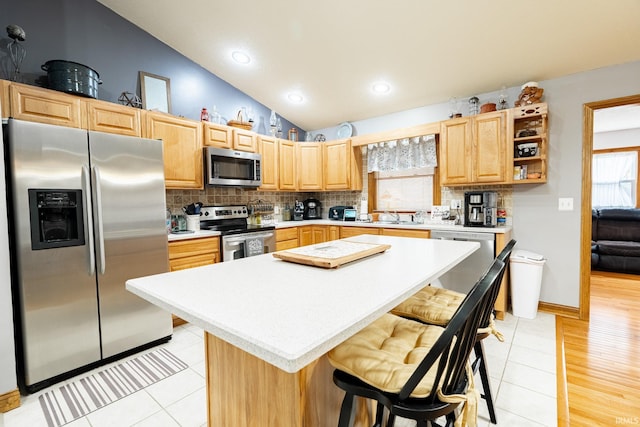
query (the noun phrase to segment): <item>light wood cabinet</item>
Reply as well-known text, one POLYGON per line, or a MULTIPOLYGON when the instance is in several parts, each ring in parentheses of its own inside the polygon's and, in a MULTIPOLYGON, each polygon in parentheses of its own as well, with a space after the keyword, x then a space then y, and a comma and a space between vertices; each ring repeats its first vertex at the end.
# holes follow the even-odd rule
POLYGON ((6 118, 10 117, 10 96, 9 94, 10 82, 6 80, 0 80, 0 98, 1 118, 6 118))
POLYGON ((338 226, 327 226, 327 241, 337 240, 340 239, 340 227, 338 226))
MULTIPOLYGON (((215 236, 211 237, 172 241, 168 242, 169 264, 170 271, 175 271, 212 264, 220 262, 220 238, 215 236)), ((172 314, 173 325, 174 327, 187 322, 182 319, 172 314)))
POLYGON ((203 129, 204 133, 203 138, 203 144, 206 146, 210 146, 219 148, 232 149, 233 147, 233 130, 231 127, 219 124, 208 122, 203 122, 203 129))
MULTIPOLYGON (((509 265, 507 265, 502 280, 500 288, 494 307, 496 314, 496 318, 502 321, 509 307, 509 278, 510 274, 509 269, 509 265)), ((495 233, 495 254, 497 256, 511 239, 511 231, 504 233, 495 233)))
POLYGON ((262 155, 261 163, 262 185, 260 186, 260 190, 279 190, 278 139, 271 137, 260 136, 258 140, 259 153, 262 155))
POLYGON ((233 148, 237 150, 251 152, 257 152, 257 144, 258 138, 257 134, 251 131, 242 129, 234 128, 233 131, 233 148))
POLYGON ((440 175, 442 185, 448 185, 452 186, 474 184, 503 184, 509 182, 508 165, 507 138, 508 110, 481 114, 471 117, 458 118, 445 121, 441 123, 440 143, 440 175))
POLYGON ((276 229, 275 233, 276 239, 276 251, 284 250, 298 247, 298 231, 297 227, 290 227, 288 228, 276 229))
POLYGON ((176 271, 220 262, 220 238, 216 236, 212 237, 207 237, 172 241, 168 243, 169 253, 169 261, 170 271, 176 271))
POLYGON ((312 225, 311 228, 312 236, 312 240, 313 244, 322 243, 327 241, 328 227, 329 226, 319 225, 312 225))
POLYGON ((539 103, 513 109, 513 127, 511 131, 512 139, 512 144, 509 144, 509 148, 513 153, 513 172, 511 175, 513 184, 540 183, 546 182, 547 178, 547 159, 548 143, 547 139, 548 127, 548 112, 546 103, 539 103), (534 156, 522 157, 518 157, 518 145, 523 144, 537 144, 537 151, 534 156))
POLYGON ((85 107, 84 98, 59 92, 17 83, 11 83, 9 88, 10 108, 10 116, 16 119, 34 122, 78 128, 86 128, 85 107))
POLYGON ((350 140, 339 140, 322 143, 323 162, 325 166, 323 169, 324 190, 349 190, 351 185, 351 153, 352 149, 350 140))
POLYGON ((382 228, 379 234, 390 236, 405 237, 426 238, 430 238, 430 230, 413 230, 409 229, 389 228, 382 228))
POLYGON ((141 116, 142 110, 136 108, 124 106, 108 102, 96 100, 87 100, 87 125, 89 130, 138 137, 142 137, 142 125, 141 116))
POLYGON ((378 235, 380 234, 379 228, 373 227, 344 226, 340 227, 340 239, 344 238, 351 237, 363 234, 367 234, 378 235))
POLYGON ((296 145, 294 142, 286 140, 278 140, 278 156, 279 190, 297 190, 297 174, 296 151, 296 145))
POLYGON ((202 136, 202 123, 161 113, 147 112, 146 117, 146 122, 147 137, 153 139, 162 139, 164 148, 165 184, 167 189, 203 189, 202 136))
POLYGON ((296 154, 298 178, 298 191, 316 191, 323 190, 323 174, 322 143, 312 142, 306 142, 297 144, 296 154))
POLYGON ((472 180, 476 183, 503 183, 507 181, 509 177, 507 173, 507 154, 506 143, 507 133, 506 131, 508 110, 482 114, 473 117, 473 136, 474 144, 472 152, 473 162, 473 169, 472 180))
POLYGON ((313 238, 314 235, 313 232, 312 226, 301 226, 299 227, 298 228, 298 240, 299 246, 305 246, 310 245, 314 243, 313 238))

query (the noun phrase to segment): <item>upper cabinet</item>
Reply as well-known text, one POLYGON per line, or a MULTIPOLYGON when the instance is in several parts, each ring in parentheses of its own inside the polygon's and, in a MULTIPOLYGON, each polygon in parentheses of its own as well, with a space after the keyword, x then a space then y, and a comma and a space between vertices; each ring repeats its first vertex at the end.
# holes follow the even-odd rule
POLYGON ((142 136, 141 110, 136 108, 123 106, 103 101, 95 100, 87 100, 87 115, 88 129, 90 130, 138 137, 142 136))
POLYGON ((233 149, 233 129, 228 126, 207 122, 203 122, 203 128, 204 132, 203 143, 206 146, 211 146, 220 148, 233 149))
POLYGON ((297 144, 296 154, 298 183, 298 191, 316 191, 323 190, 323 143, 317 142, 306 142, 297 144))
POLYGON ((450 186, 488 183, 495 184, 501 184, 509 181, 510 157, 507 148, 507 129, 509 125, 509 109, 495 112, 480 114, 476 116, 452 119, 442 122, 440 138, 440 162, 441 184, 450 186))
POLYGON ((234 128, 233 131, 233 148, 237 150, 251 152, 258 152, 257 148, 258 138, 257 134, 251 131, 242 129, 234 128))
POLYGON ((9 90, 10 116, 16 119, 21 120, 78 128, 86 128, 84 108, 85 108, 84 98, 55 91, 43 89, 28 85, 15 83, 11 83, 9 90))
POLYGON ((323 176, 324 190, 334 191, 337 190, 362 190, 362 156, 360 148, 352 149, 351 140, 346 139, 327 142, 322 144, 323 158, 323 176))
POLYGON ((539 103, 513 109, 512 147, 513 153, 513 184, 538 183, 543 183, 547 181, 548 122, 548 108, 546 103, 539 103))
POLYGON ((258 150, 262 158, 261 162, 262 184, 260 190, 274 191, 279 189, 279 185, 278 146, 278 140, 273 137, 260 136, 258 139, 258 150))
POLYGON ((297 173, 296 150, 296 143, 288 140, 278 140, 278 172, 279 190, 293 191, 297 190, 297 173))
POLYGON ((150 112, 146 113, 146 129, 148 138, 163 140, 165 173, 165 184, 167 189, 203 189, 203 164, 202 123, 200 122, 177 117, 162 113, 150 112))

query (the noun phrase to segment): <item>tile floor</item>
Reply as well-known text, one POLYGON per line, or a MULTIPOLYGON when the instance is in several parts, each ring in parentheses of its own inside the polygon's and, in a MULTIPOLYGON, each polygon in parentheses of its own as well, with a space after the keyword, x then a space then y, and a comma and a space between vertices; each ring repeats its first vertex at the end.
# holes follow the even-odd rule
MULTIPOLYGON (((555 333, 555 316, 540 312, 535 320, 530 320, 507 315, 505 321, 497 321, 498 329, 505 335, 505 342, 501 343, 491 336, 484 341, 497 411, 498 425, 523 427, 556 426, 555 333)), ((197 427, 206 425, 206 407, 203 338, 202 330, 192 325, 183 325, 175 329, 173 339, 164 346, 188 364, 189 368, 155 384, 66 425, 70 427, 123 427, 130 426, 169 427, 180 426, 197 427)), ((0 415, 0 427, 47 427, 37 396, 45 391, 22 397, 22 404, 19 408, 0 415)), ((479 427, 490 426, 486 405, 483 400, 479 406, 480 416, 479 427)), ((413 423, 397 423, 398 427, 413 423)), ((480 378, 475 383, 481 388, 480 378)))

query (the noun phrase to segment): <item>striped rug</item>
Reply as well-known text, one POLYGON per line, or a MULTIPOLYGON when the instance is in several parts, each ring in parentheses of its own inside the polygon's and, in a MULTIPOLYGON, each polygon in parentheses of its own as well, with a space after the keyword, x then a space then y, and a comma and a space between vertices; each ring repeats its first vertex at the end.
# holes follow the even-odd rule
POLYGON ((174 374, 185 369, 189 366, 163 347, 121 363, 46 392, 39 396, 39 401, 49 427, 57 427, 62 426, 174 374))

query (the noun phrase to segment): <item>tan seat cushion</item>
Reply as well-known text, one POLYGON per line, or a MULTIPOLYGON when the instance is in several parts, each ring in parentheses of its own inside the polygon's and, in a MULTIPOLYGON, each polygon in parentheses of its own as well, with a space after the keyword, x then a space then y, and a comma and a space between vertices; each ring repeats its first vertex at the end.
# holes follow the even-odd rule
MULTIPOLYGON (((441 334, 444 328, 437 326, 423 324, 387 313, 379 319, 329 352, 328 357, 331 364, 336 368, 354 376, 367 383, 387 392, 398 393, 441 334)), ((413 397, 427 397, 432 389, 437 362, 423 379, 412 394, 413 397)))
POLYGON ((427 286, 411 297, 390 311, 392 313, 402 317, 414 319, 427 323, 435 325, 446 326, 464 299, 465 295, 457 292, 441 288, 431 286, 427 286))

